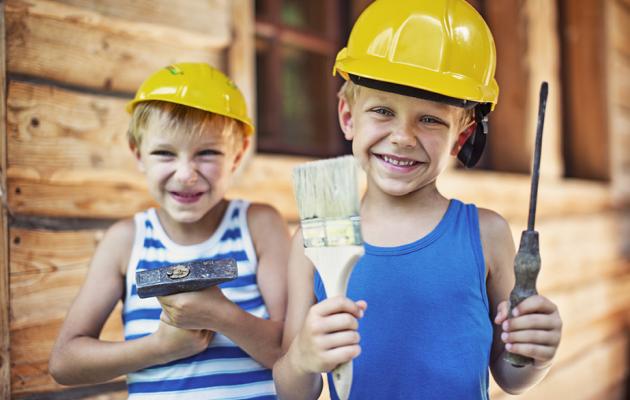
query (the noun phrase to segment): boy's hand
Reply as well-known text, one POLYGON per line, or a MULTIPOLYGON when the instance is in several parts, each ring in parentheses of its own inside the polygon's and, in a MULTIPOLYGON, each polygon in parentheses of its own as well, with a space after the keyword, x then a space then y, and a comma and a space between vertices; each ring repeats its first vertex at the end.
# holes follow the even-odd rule
POLYGON ((222 322, 225 318, 229 318, 229 307, 236 307, 230 300, 226 298, 219 287, 214 286, 209 288, 193 292, 186 292, 165 296, 157 297, 163 309, 161 319, 168 324, 181 328, 188 329, 209 329, 215 331, 221 331, 222 322))
POLYGON ((536 295, 523 300, 513 311, 513 318, 508 320, 508 301, 503 301, 498 306, 497 315, 494 322, 502 327, 501 338, 506 345, 506 350, 513 353, 533 358, 535 367, 542 368, 550 366, 559 345, 561 337, 562 322, 556 305, 548 299, 542 296, 536 295))
POLYGON ((358 319, 362 317, 367 307, 366 302, 361 300, 356 302, 344 297, 332 297, 312 306, 309 310, 301 330, 292 343, 289 349, 291 361, 298 369, 306 373, 318 373, 330 371, 338 365, 349 361, 358 356, 361 350, 359 344, 360 338, 358 332, 358 319))
POLYGON ((165 358, 164 362, 168 362, 197 354, 206 349, 214 337, 214 332, 207 330, 188 330, 175 327, 160 320, 157 331, 154 334, 158 342, 156 348, 163 352, 165 358))

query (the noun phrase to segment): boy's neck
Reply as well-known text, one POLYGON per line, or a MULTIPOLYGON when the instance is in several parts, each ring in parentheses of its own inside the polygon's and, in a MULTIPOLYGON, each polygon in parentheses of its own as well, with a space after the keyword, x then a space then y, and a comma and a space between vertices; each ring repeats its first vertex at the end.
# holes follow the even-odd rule
POLYGON ((379 246, 397 246, 413 242, 425 236, 433 230, 441 220, 448 208, 449 200, 438 191, 434 182, 415 192, 402 196, 392 196, 375 189, 369 184, 361 205, 362 232, 367 243, 379 246))
POLYGON ((222 220, 229 203, 227 200, 223 199, 213 207, 199 220, 191 223, 184 223, 173 220, 168 214, 161 209, 157 209, 157 214, 163 229, 169 238, 175 243, 181 245, 192 245, 201 243, 209 239, 215 232, 222 220))

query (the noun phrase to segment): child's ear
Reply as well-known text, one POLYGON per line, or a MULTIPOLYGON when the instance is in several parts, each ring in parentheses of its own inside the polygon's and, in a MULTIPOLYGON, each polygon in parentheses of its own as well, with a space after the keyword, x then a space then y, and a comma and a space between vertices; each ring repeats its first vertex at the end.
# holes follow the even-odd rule
POLYGON ((237 169, 244 157, 250 145, 251 141, 249 136, 244 136, 241 148, 237 150, 231 170, 231 172, 233 172, 237 169))
POLYGON ((130 149, 135 157, 138 170, 143 173, 145 172, 145 169, 143 161, 141 157, 140 150, 137 144, 133 142, 130 141, 129 144, 130 149))
POLYGON ((338 103, 338 115, 340 126, 343 132, 346 140, 352 140, 354 136, 353 125, 353 121, 351 108, 349 103, 344 96, 340 96, 338 103))
POLYGON ((459 135, 452 149, 451 154, 453 156, 457 156, 457 155, 463 146, 472 134, 474 134, 476 127, 476 122, 472 122, 469 126, 459 133, 459 135))

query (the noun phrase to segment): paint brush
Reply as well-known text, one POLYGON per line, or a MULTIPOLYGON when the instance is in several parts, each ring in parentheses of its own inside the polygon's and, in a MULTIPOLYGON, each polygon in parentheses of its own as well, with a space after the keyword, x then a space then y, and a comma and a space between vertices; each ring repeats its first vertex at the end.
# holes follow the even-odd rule
MULTIPOLYGON (((306 255, 314 265, 322 280, 328 298, 336 296, 345 296, 350 275, 355 264, 364 252, 360 226, 356 163, 351 155, 334 158, 306 163, 296 167, 293 172, 293 181, 300 219, 306 255)), ((352 361, 335 367, 332 374, 335 390, 341 400, 348 399, 352 382, 352 361)))

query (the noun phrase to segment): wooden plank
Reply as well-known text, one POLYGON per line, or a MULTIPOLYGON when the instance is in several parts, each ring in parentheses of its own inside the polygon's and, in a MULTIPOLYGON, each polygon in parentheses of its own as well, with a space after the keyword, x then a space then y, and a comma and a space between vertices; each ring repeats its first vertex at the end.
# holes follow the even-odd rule
POLYGON ((6 117, 6 80, 5 35, 5 16, 3 4, 0 3, 0 127, 0 245, 0 399, 9 398, 11 393, 10 374, 11 363, 10 354, 10 325, 9 321, 10 309, 9 265, 7 213, 7 140, 6 117))
MULTIPOLYGON (((67 84, 103 90, 134 93, 142 81, 152 72, 168 64, 179 61, 205 61, 224 69, 222 50, 229 44, 224 36, 219 38, 167 26, 117 19, 88 10, 45 0, 30 1, 8 0, 6 4, 8 71, 47 79, 67 84)), ((208 26, 213 24, 212 13, 208 17, 208 26)))
POLYGON ((10 228, 10 236, 11 276, 50 273, 65 270, 82 270, 86 268, 99 242, 104 234, 104 230, 66 231, 55 232, 44 230, 35 230, 10 228))
POLYGON ((186 0, 185 5, 175 6, 171 0, 137 0, 131 1, 109 0, 56 0, 57 2, 83 9, 105 16, 117 19, 122 19, 134 23, 139 22, 157 25, 161 25, 196 32, 213 37, 218 43, 230 43, 230 29, 229 0, 186 0), (211 16, 213 23, 208 23, 211 16))
MULTIPOLYGON (((70 266, 60 266, 57 271, 48 273, 16 274, 11 276, 11 287, 14 294, 11 299, 12 314, 11 323, 11 356, 12 360, 11 379, 13 394, 58 389, 62 387, 57 385, 48 374, 47 366, 49 355, 64 318, 84 279, 87 268, 84 264, 81 268, 70 266)), ((122 340, 121 305, 119 304, 106 323, 101 337, 106 340, 122 340)))
POLYGON ((564 105, 564 127, 567 134, 564 138, 566 171, 568 176, 592 179, 608 179, 610 175, 608 159, 609 140, 606 111, 607 103, 605 99, 606 46, 601 46, 605 41, 604 2, 597 0, 582 1, 578 3, 567 0, 558 2, 563 23, 561 35, 563 46, 564 105))

